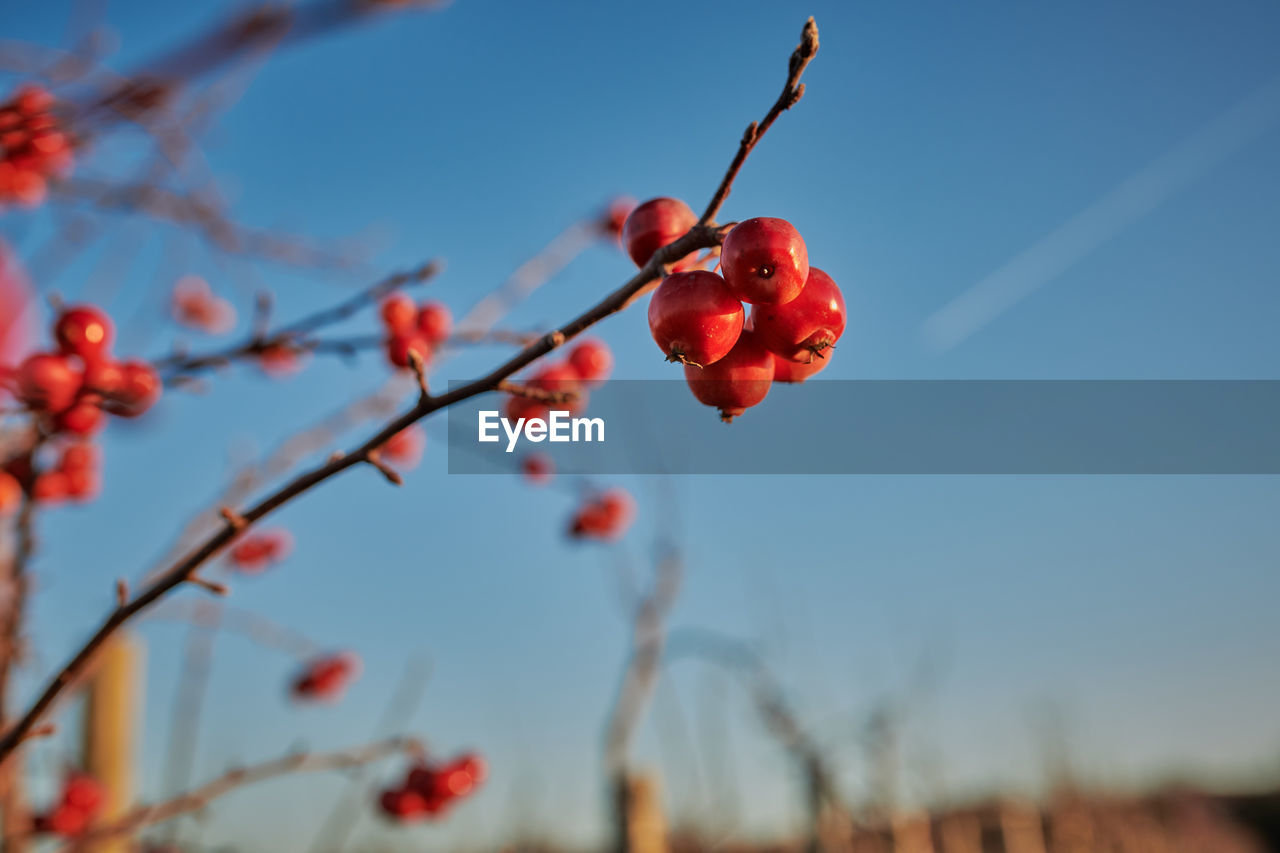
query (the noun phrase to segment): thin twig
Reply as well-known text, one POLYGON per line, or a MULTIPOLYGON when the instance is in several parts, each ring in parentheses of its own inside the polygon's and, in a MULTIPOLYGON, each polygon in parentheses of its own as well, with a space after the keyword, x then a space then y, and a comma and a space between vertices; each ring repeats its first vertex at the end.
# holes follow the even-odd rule
POLYGON ((397 754, 413 754, 423 752, 422 742, 412 738, 396 737, 348 750, 319 754, 298 753, 251 766, 231 770, 210 782, 165 801, 138 806, 115 822, 92 830, 60 848, 64 851, 77 850, 93 842, 130 835, 141 829, 208 806, 212 801, 236 789, 287 774, 347 770, 397 754))
MULTIPOLYGON (((427 396, 348 453, 304 472, 238 515, 249 525, 256 522, 300 495, 356 465, 367 463, 370 454, 399 432, 435 412, 484 393, 495 391, 502 382, 601 320, 626 308, 664 275, 669 266, 690 253, 723 243, 723 229, 700 223, 677 240, 657 250, 643 268, 603 300, 502 363, 486 375, 456 387, 443 394, 427 396)), ((199 567, 223 550, 240 531, 228 522, 186 556, 167 569, 125 605, 112 610, 89 639, 46 684, 21 719, 0 737, 0 762, 8 760, 27 733, 46 714, 103 643, 125 623, 182 584, 188 582, 199 567)), ((808 62, 796 59, 805 50, 809 40, 803 41, 791 60, 792 76, 808 62)), ((741 166, 737 157, 730 173, 721 183, 721 193, 741 166)), ((816 28, 810 19, 805 28, 816 45, 816 28)))

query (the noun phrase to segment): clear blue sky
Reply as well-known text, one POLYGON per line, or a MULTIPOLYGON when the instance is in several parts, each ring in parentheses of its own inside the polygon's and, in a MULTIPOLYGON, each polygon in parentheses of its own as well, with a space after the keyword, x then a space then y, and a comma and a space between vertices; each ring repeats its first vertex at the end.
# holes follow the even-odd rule
MULTIPOLYGON (((804 233, 813 259, 843 285, 852 317, 830 378, 1280 378, 1280 124, 1270 92, 1280 71, 1280 10, 1272 2, 1077 4, 508 3, 460 0, 439 13, 398 16, 277 55, 206 140, 205 153, 242 221, 328 237, 377 234, 379 270, 447 257, 435 295, 463 309, 570 222, 614 194, 682 196, 699 208, 714 187, 745 125, 772 101, 805 15, 816 15, 823 40, 802 105, 782 119, 747 164, 724 215, 788 217, 804 233), (1168 153, 1189 150, 1191 161, 1118 220, 1106 205, 1087 225, 1103 229, 1037 289, 948 349, 931 345, 926 323, 936 312, 1168 153), (1202 131, 1230 137, 1207 154, 1193 142, 1202 131), (1229 111, 1255 96, 1245 131, 1229 111)), ((804 715, 842 758, 851 794, 866 780, 856 721, 927 659, 939 661, 939 678, 913 701, 903 745, 910 793, 954 796, 1043 778, 1036 722, 1058 709, 1079 771, 1106 784, 1135 785, 1187 770, 1230 781, 1276 768, 1280 757, 1277 602, 1280 482, 1268 477, 683 478, 676 483, 690 574, 673 622, 720 628, 760 641, 804 715)), ((336 747, 366 738, 410 652, 429 652, 436 670, 415 726, 443 750, 473 746, 491 757, 493 782, 447 825, 411 835, 424 846, 493 841, 518 826, 590 841, 601 829, 600 731, 628 638, 609 580, 615 557, 561 540, 570 497, 492 478, 448 477, 439 441, 401 491, 359 470, 278 514, 298 540, 294 558, 267 577, 236 584, 233 601, 366 659, 365 676, 342 706, 297 712, 281 696, 292 662, 229 637, 219 645, 200 763, 202 774, 293 746, 336 747)), ((350 367, 321 362, 288 384, 233 370, 202 396, 171 394, 150 424, 108 433, 104 499, 44 518, 34 615, 40 674, 64 656, 109 604, 112 579, 137 576, 222 484, 229 452, 266 448, 383 379, 380 359, 350 367)), ((639 746, 643 761, 663 765, 682 816, 698 816, 708 797, 690 770, 677 711, 694 730, 725 723, 741 831, 780 831, 796 820, 799 789, 737 692, 708 690, 706 670, 680 669, 639 746)), ((200 271, 249 313, 243 266, 126 222, 45 288, 73 297, 140 240, 113 312, 152 312, 156 281, 200 271)), ((208 839, 263 838, 263 849, 286 849, 339 786, 328 781, 290 782, 227 802, 208 839)), ((112 62, 123 69, 217 17, 212 4, 111 3, 106 18, 123 40, 112 62)), ((561 321, 631 274, 620 252, 593 249, 511 318, 519 326, 561 321)), ((145 765, 155 783, 182 629, 157 623, 143 630, 150 647, 145 765)), ((638 309, 601 324, 625 378, 666 377, 638 309)), ((286 317, 336 299, 344 282, 261 265, 286 317)), ((56 44, 65 33, 67 6, 3 0, 4 35, 56 44)), ((660 485, 637 479, 642 514, 623 551, 642 564, 653 547, 660 485)), ((454 361, 444 378, 465 378, 501 355, 488 350, 454 361)), ((144 335, 135 323, 121 345, 154 354, 171 334, 144 335)), ((27 256, 41 241, 6 217, 0 227, 27 256)))

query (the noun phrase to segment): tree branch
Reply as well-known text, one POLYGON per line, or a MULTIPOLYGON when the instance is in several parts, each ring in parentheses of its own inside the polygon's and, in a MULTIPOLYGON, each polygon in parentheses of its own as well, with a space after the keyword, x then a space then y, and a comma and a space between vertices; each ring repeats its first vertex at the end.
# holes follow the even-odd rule
POLYGON ((60 848, 64 851, 80 850, 94 842, 133 834, 141 829, 205 807, 214 800, 236 789, 287 774, 323 772, 355 768, 392 755, 421 753, 424 747, 417 739, 396 737, 363 746, 341 751, 315 754, 301 753, 286 756, 256 765, 231 770, 210 782, 165 801, 138 806, 116 822, 90 831, 60 848))
MULTIPOLYGON (((642 269, 604 299, 493 369, 490 373, 439 395, 425 395, 412 407, 353 450, 301 474, 238 515, 249 526, 304 493, 356 465, 368 463, 369 455, 394 435, 431 414, 459 402, 497 389, 500 383, 605 318, 625 309, 664 275, 670 265, 696 251, 721 245, 725 229, 700 222, 682 237, 656 251, 642 269)), ((226 522, 193 551, 160 574, 133 599, 111 611, 92 636, 49 681, 20 720, 0 736, 0 762, 9 760, 29 730, 50 710, 57 699, 91 660, 94 654, 117 629, 177 587, 188 582, 200 566, 219 553, 239 533, 241 528, 226 522)), ((811 19, 804 28, 805 38, 792 57, 788 82, 789 90, 816 48, 817 30, 811 19)), ((772 121, 768 118, 748 147, 740 150, 716 193, 724 196, 746 157, 772 121)), ((714 197, 708 210, 717 211, 722 201, 714 197)), ((783 110, 776 104, 770 114, 783 110)))

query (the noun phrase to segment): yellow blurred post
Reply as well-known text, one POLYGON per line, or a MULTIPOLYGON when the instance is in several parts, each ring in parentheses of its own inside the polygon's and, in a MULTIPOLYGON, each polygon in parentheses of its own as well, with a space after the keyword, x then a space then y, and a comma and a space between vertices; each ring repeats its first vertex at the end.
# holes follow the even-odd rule
POLYGON ((656 777, 648 773, 624 773, 616 781, 615 795, 617 799, 618 838, 616 847, 620 853, 668 853, 667 827, 661 800, 660 787, 656 777))
MULTIPOLYGON (((108 823, 122 816, 132 804, 134 793, 134 761, 141 681, 143 649, 140 641, 130 634, 121 633, 115 636, 101 651, 88 685, 85 713, 83 753, 85 768, 104 788, 105 800, 98 822, 108 823)), ((131 840, 122 837, 92 845, 92 853, 127 853, 131 848, 131 840)))

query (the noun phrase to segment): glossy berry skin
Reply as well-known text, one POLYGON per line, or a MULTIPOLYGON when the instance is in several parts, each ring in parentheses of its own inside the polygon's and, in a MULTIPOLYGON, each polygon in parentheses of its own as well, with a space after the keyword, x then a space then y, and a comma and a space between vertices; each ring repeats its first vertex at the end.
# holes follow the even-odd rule
POLYGON ((667 197, 659 197, 640 204, 627 217, 622 230, 622 242, 628 254, 638 267, 644 267, 657 249, 669 244, 680 238, 696 224, 697 217, 684 201, 667 197))
POLYGON ((846 321, 845 303, 837 285, 826 273, 812 266, 805 288, 796 299, 782 305, 757 305, 752 307, 751 318, 753 326, 765 347, 783 357, 794 361, 807 363, 816 357, 824 357, 824 351, 835 344, 844 332, 846 321))
POLYGON ((745 220, 734 227, 724 238, 721 257, 721 271, 730 289, 738 299, 754 304, 787 303, 799 296, 805 285, 809 270, 807 249, 799 232, 785 219, 762 217, 745 220))
POLYGON ((61 350, 65 354, 78 356, 87 363, 96 361, 108 352, 114 336, 114 328, 110 319, 103 311, 91 306, 78 306, 64 309, 55 323, 54 334, 61 350))
POLYGON ((669 361, 705 366, 720 360, 733 348, 742 330, 745 318, 743 306, 730 291, 722 278, 714 273, 701 270, 675 273, 664 279, 652 296, 648 311, 648 320, 652 336, 669 361))
POLYGON ((761 402, 768 395, 774 374, 773 354, 763 347, 757 332, 745 330, 731 352, 721 360, 704 368, 685 366, 686 379, 695 397, 704 404, 719 409, 723 421, 728 423, 747 409, 761 402))
POLYGON ((596 339, 586 339, 574 346, 569 353, 568 362, 582 380, 590 383, 601 382, 607 379, 613 368, 614 363, 612 354, 607 345, 596 339))
POLYGON ((119 363, 106 359, 86 364, 83 379, 84 390, 93 392, 108 397, 119 394, 124 385, 124 372, 119 363))
POLYGON ((65 410, 73 404, 82 381, 80 373, 66 356, 42 353, 29 356, 19 367, 17 377, 19 397, 35 410, 55 413, 65 410))
POLYGON ((825 368, 830 362, 833 356, 832 351, 828 351, 825 358, 815 358, 809 363, 795 362, 777 355, 773 353, 774 365, 774 371, 773 382, 778 383, 790 383, 795 384, 802 383, 825 368))
POLYGON ((417 312, 416 323, 418 333, 430 344, 434 347, 441 345, 447 340, 452 331, 452 315, 448 308, 442 304, 432 301, 421 306, 417 312))
POLYGON ((380 317, 385 328, 393 334, 408 332, 414 325, 417 315, 417 307, 411 298, 401 293, 393 293, 382 302, 380 309, 380 317))
POLYGON ((53 429, 57 432, 85 437, 94 435, 106 424, 103 414, 97 403, 91 400, 82 399, 69 408, 55 415, 53 422, 53 429))

